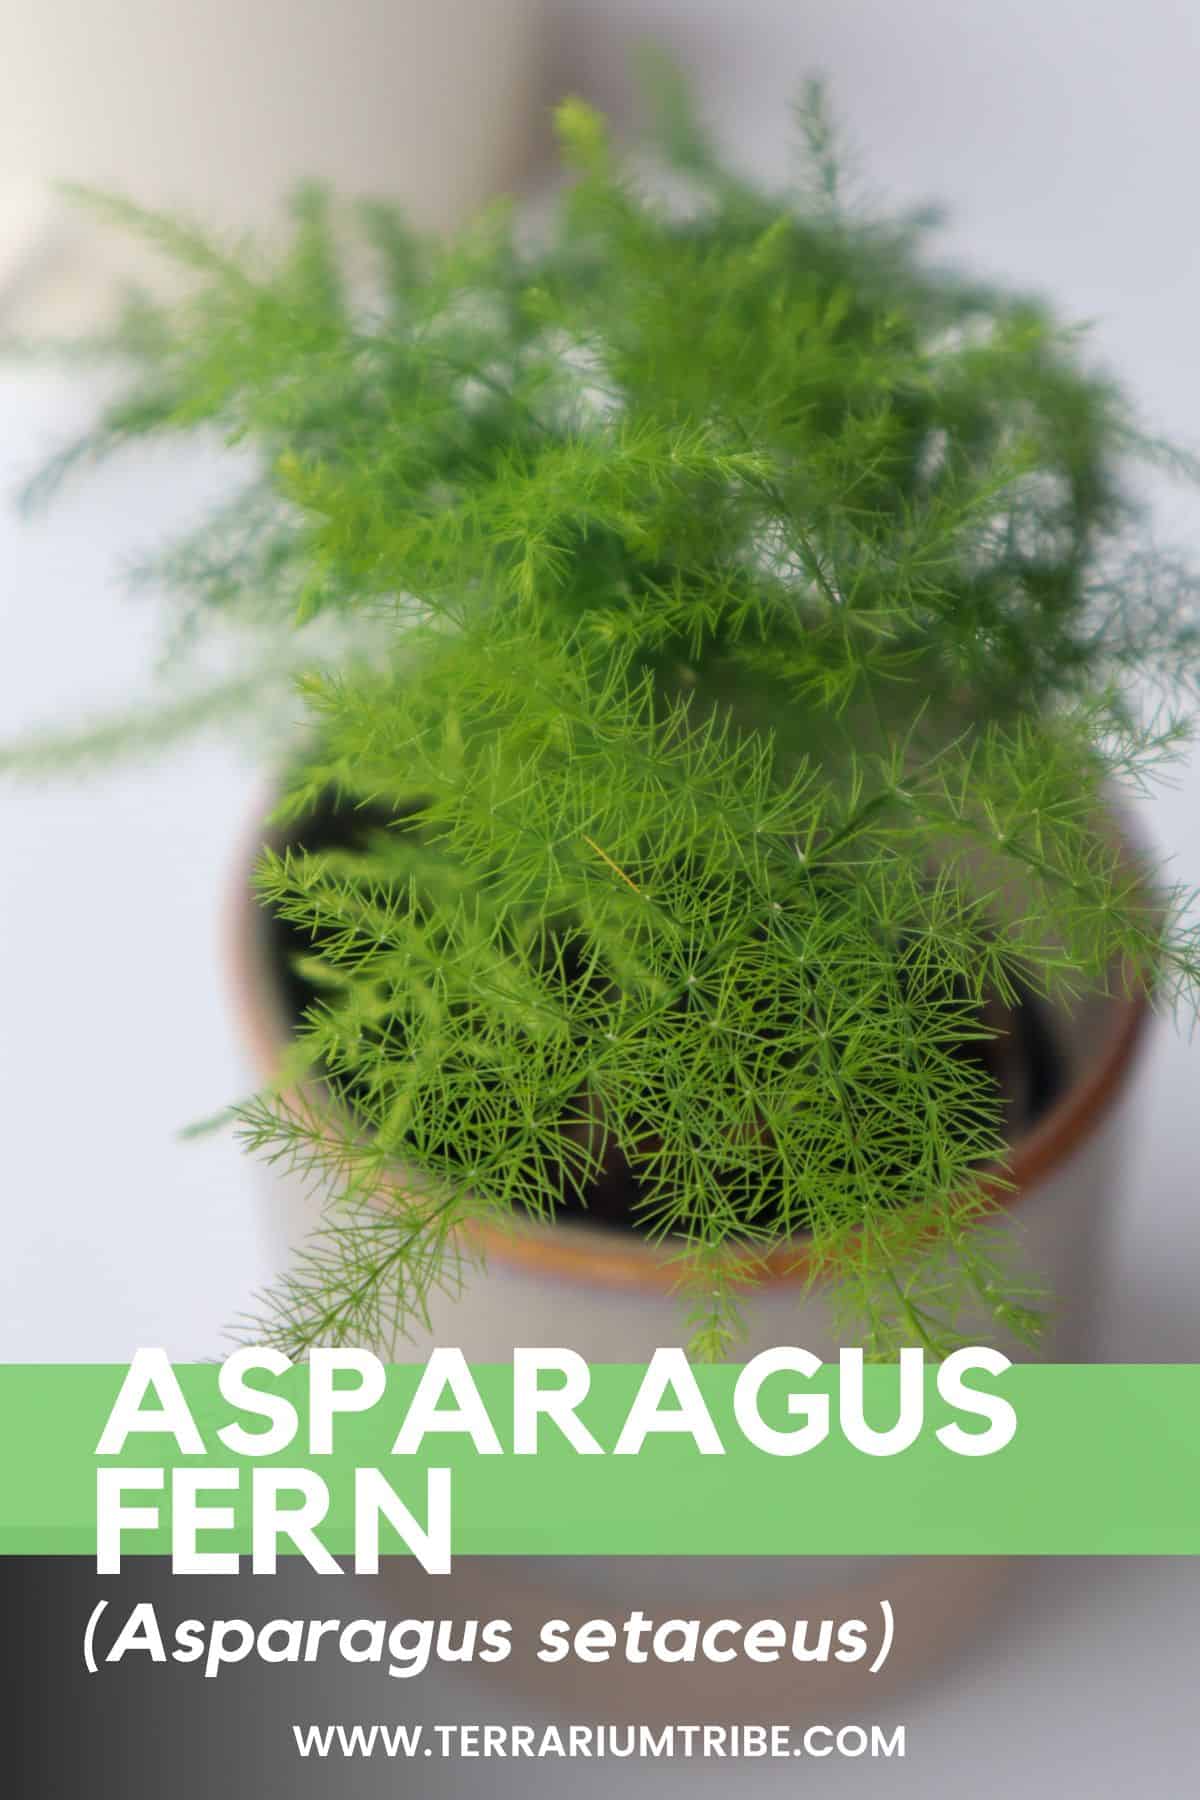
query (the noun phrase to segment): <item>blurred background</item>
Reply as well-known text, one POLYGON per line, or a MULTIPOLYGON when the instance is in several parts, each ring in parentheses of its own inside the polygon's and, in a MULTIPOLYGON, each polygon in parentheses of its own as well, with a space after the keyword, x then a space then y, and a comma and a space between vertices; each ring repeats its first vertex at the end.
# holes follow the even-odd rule
MULTIPOLYGON (((1200 20, 1192 0, 1011 0, 995 9, 936 0, 308 0, 43 0, 39 7, 0 0, 0 331, 70 329, 93 322, 126 253, 87 229, 50 187, 64 177, 183 207, 228 229, 268 229, 276 198, 299 175, 401 196, 424 225, 451 225, 500 190, 537 198, 548 184, 549 103, 573 89, 633 124, 630 45, 650 38, 675 53, 736 159, 760 175, 784 177, 789 153, 788 104, 809 72, 827 74, 868 194, 898 206, 935 199, 949 212, 938 246, 948 258, 1052 296, 1065 315, 1090 321, 1093 352, 1118 374, 1155 430, 1200 450, 1200 252, 1194 220, 1200 20)), ((178 1129, 242 1094, 249 1079, 227 989, 225 938, 235 861, 262 801, 261 775, 232 748, 207 743, 91 781, 0 789, 0 1118, 4 1131, 0 1359, 122 1361, 140 1344, 163 1343, 179 1358, 219 1354, 226 1326, 272 1271, 255 1232, 255 1175, 227 1137, 180 1145, 178 1129)), ((1182 1794, 1193 1721, 1200 1587, 1194 1566, 1062 1564, 1046 1565, 1004 1631, 906 1711, 915 1748, 906 1766, 827 1765, 808 1779, 819 1793, 1006 1794, 1182 1794)), ((220 462, 195 448, 111 464, 32 523, 0 509, 0 736, 106 707, 142 689, 154 661, 154 621, 121 582, 131 556, 167 538, 223 490, 220 462)), ((1115 1229, 1097 1355, 1122 1362, 1198 1360, 1200 1050, 1167 1023, 1158 1026, 1139 1073, 1135 1157, 1115 1229)), ((87 422, 95 389, 78 369, 0 366, 0 487, 7 496, 43 455, 87 422)), ((1142 807, 1146 829, 1181 881, 1200 882, 1200 759, 1142 807)), ((1200 498, 1162 482, 1145 487, 1157 536, 1200 548, 1200 498)), ((715 1771, 646 1771, 655 1791, 715 1791, 715 1771)), ((601 1794, 611 1785, 574 1765, 572 1791, 601 1794)), ((779 1767, 754 1772, 754 1793, 785 1787, 779 1767)), ((476 1791, 444 1770, 446 1793, 476 1791)))

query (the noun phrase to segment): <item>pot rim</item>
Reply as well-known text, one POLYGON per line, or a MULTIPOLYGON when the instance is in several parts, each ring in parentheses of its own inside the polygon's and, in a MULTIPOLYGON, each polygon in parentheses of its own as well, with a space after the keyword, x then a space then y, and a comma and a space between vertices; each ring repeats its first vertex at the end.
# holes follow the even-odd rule
MULTIPOLYGON (((1016 1140, 1007 1167, 987 1165, 982 1174, 999 1212, 1012 1211, 1098 1129, 1127 1083, 1152 1011, 1148 988, 1138 983, 1106 997, 1108 1024, 1098 1046, 1035 1125, 1016 1140)), ((532 1220, 474 1218, 464 1221, 459 1233, 466 1256, 485 1261, 490 1258, 585 1284, 668 1292, 679 1283, 678 1250, 590 1220, 574 1220, 566 1226, 532 1220)), ((276 1070, 288 1039, 288 1028, 263 950, 262 919, 247 878, 263 847, 262 819, 269 808, 268 802, 255 810, 256 825, 246 832, 229 891, 225 924, 227 974, 242 1039, 250 1051, 255 1071, 265 1083, 276 1070)), ((764 1255, 749 1257, 754 1285, 810 1282, 816 1272, 809 1239, 795 1238, 773 1245, 764 1255)))

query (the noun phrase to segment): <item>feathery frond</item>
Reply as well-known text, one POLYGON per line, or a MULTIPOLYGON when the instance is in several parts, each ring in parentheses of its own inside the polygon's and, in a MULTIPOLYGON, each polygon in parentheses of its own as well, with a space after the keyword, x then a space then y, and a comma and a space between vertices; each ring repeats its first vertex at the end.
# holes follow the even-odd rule
MULTIPOLYGON (((793 193, 765 193, 725 166, 679 85, 658 69, 659 140, 692 200, 675 206, 642 189, 590 108, 568 100, 558 119, 573 179, 553 228, 533 239, 500 208, 449 245, 423 239, 383 202, 343 214, 311 189, 295 198, 291 246, 274 262, 121 202, 98 202, 185 267, 193 284, 180 302, 136 305, 113 341, 135 370, 127 391, 32 487, 42 495, 84 461, 153 435, 213 429, 256 459, 250 487, 140 575, 168 595, 172 665, 217 627, 245 630, 260 657, 235 686, 146 720, 145 742, 285 687, 301 726, 259 880, 259 899, 292 944, 306 1100, 275 1090, 236 1110, 249 1149, 303 1169, 330 1200, 325 1232, 269 1300, 256 1328, 289 1350, 405 1331, 440 1284, 461 1279, 459 1228, 476 1215, 551 1220, 594 1204, 619 1174, 629 1226, 675 1249, 697 1354, 735 1348, 742 1305, 768 1250, 802 1242, 876 1352, 913 1340, 940 1354, 973 1316, 1035 1340, 1044 1297, 1001 1259, 990 1220, 1013 1118, 996 1075, 997 1013, 1143 981, 1175 1003, 1195 1000, 1200 949, 1190 898, 1133 863, 1110 826, 1113 795, 1155 779, 1181 742, 1200 667, 1196 573, 1179 557, 1131 549, 1121 458, 1165 455, 1046 307, 928 266, 917 221, 863 218, 846 199, 843 155, 817 88, 801 108, 806 174, 793 193), (1158 716, 1142 709, 1147 674, 1164 695, 1158 716), (336 815, 339 831, 314 844, 313 820, 336 815)), ((41 761, 118 746, 128 731, 42 748, 41 761)))

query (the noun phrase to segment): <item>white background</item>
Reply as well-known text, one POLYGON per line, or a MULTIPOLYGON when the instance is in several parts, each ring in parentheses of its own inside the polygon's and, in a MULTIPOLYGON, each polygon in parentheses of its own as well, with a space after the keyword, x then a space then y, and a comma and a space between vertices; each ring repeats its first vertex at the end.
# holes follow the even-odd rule
MULTIPOLYGON (((231 749, 208 745, 96 781, 0 790, 0 1181, 4 1211, 0 1360, 124 1360, 138 1343, 164 1343, 180 1358, 219 1353, 224 1328, 267 1274, 255 1232, 256 1176, 227 1139, 180 1146, 176 1130, 242 1092, 248 1078, 228 999, 222 935, 234 857, 258 801, 260 775, 231 749)), ((784 168, 787 99, 810 68, 826 70, 872 189, 903 202, 940 197, 953 211, 943 246, 977 267, 1053 293, 1067 314, 1094 319, 1093 342, 1160 430, 1200 448, 1200 280, 1195 193, 1200 16, 1185 0, 1127 5, 1018 0, 987 7, 954 0, 730 4, 690 0, 590 5, 560 5, 554 52, 560 84, 619 99, 622 34, 655 27, 691 66, 738 155, 761 170, 784 168)), ((1195 1756, 1196 1568, 1048 1569, 1032 1614, 907 1711, 919 1750, 904 1768, 825 1764, 801 1784, 816 1793, 995 1794, 1183 1794, 1186 1744, 1195 1756), (937 1770, 969 1767, 970 1785, 937 1770)), ((135 690, 149 663, 154 620, 121 590, 122 559, 164 536, 221 482, 207 456, 144 456, 100 472, 33 526, 0 512, 0 737, 46 719, 64 721, 135 690)), ((1158 1029, 1141 1078, 1138 1148, 1118 1222, 1101 1354, 1125 1360, 1197 1360, 1200 1343, 1195 1291, 1200 1259, 1200 1050, 1166 1024, 1158 1029)), ((87 415, 79 381, 47 370, 0 371, 0 487, 5 488, 87 415)), ((1147 825, 1181 878, 1200 882, 1200 762, 1146 810, 1147 825)), ((1155 491, 1159 531, 1200 544, 1200 494, 1155 491)), ((621 1782, 727 1792, 731 1771, 634 1772, 622 1765, 621 1782)), ((756 1770, 753 1792, 793 1791, 795 1770, 756 1770)), ((572 1791, 607 1794, 612 1781, 574 1766, 572 1791)), ((499 1771, 479 1767, 480 1791, 501 1792, 499 1771)))

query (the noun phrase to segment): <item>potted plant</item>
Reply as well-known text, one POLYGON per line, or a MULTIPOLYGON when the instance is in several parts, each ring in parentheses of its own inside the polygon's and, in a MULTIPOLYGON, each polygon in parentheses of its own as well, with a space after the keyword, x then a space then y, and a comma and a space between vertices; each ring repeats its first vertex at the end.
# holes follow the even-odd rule
POLYGON ((1038 1342, 1049 1284, 1056 1353, 1079 1346, 1117 1101, 1149 993, 1193 993, 1200 970, 1195 924, 1120 825, 1120 787, 1152 779, 1186 725, 1138 707, 1141 679, 1194 676, 1198 635, 1183 613, 1190 573, 1127 542, 1120 458, 1160 454, 1046 307, 930 266, 919 220, 867 220, 844 204, 825 106, 814 88, 801 112, 808 172, 797 192, 766 194, 728 169, 675 93, 659 135, 678 179, 671 204, 642 193, 593 111, 571 100, 557 114, 572 180, 548 229, 532 234, 501 209, 449 244, 422 240, 385 204, 359 208, 354 248, 322 195, 301 194, 286 256, 234 255, 177 220, 106 202, 193 273, 187 298, 132 306, 114 343, 135 373, 96 431, 51 470, 133 438, 213 427, 254 456, 247 487, 161 565, 193 626, 238 620, 258 646, 232 679, 130 727, 131 742, 285 694, 298 718, 270 821, 255 831, 255 903, 240 870, 235 953, 251 1035, 266 1059, 262 1092, 233 1110, 251 1149, 309 1181, 323 1218, 253 1327, 294 1354, 316 1341, 401 1342, 431 1331, 492 1358, 516 1341, 566 1342, 610 1360, 676 1340, 711 1358, 765 1342, 923 1344, 1038 1342))

